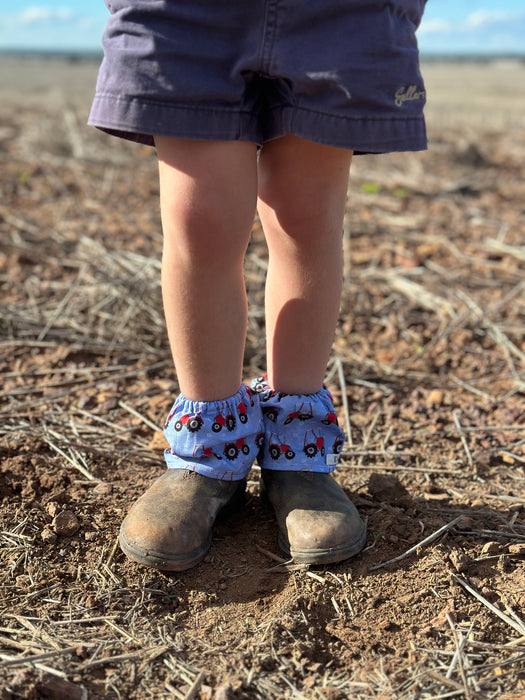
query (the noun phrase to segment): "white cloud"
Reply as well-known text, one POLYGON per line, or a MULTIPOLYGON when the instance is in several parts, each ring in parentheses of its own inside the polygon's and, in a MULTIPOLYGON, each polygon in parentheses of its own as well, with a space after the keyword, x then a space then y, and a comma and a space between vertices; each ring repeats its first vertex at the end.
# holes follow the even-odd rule
POLYGON ((424 17, 418 30, 418 35, 443 34, 448 34, 452 32, 455 26, 450 21, 442 19, 428 19, 428 21, 424 17))
POLYGON ((0 12, 0 50, 18 49, 35 50, 58 50, 65 49, 80 50, 99 49, 102 33, 106 20, 106 9, 103 2, 99 2, 102 9, 90 11, 80 7, 76 8, 72 2, 68 7, 66 0, 62 0, 63 4, 57 7, 46 4, 46 0, 40 4, 37 0, 34 4, 17 10, 15 2, 6 14, 2 4, 0 12))
POLYGON ((473 30, 478 30, 492 27, 495 25, 511 25, 517 22, 523 22, 525 15, 518 13, 514 13, 498 10, 479 10, 468 15, 465 21, 465 28, 473 30))
POLYGON ((63 7, 54 8, 39 5, 35 5, 29 7, 17 14, 11 15, 10 19, 12 25, 25 26, 32 25, 45 24, 57 22, 70 22, 79 18, 79 14, 69 8, 63 7))
POLYGON ((525 34, 525 11, 511 11, 500 9, 481 9, 472 12, 455 21, 450 21, 442 16, 432 17, 424 17, 418 32, 420 40, 420 47, 423 51, 446 52, 452 51, 465 52, 509 52, 523 53, 525 46, 523 38, 525 34))

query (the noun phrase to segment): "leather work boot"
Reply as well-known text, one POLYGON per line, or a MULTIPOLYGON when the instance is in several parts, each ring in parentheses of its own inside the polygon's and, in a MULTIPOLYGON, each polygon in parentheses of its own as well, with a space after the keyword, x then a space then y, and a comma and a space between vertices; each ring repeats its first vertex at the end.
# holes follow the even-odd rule
POLYGON ((192 567, 204 558, 212 542, 212 528, 218 514, 227 506, 233 508, 243 503, 246 481, 225 481, 209 478, 194 472, 169 468, 134 504, 121 525, 119 541, 121 548, 128 557, 144 565, 167 571, 181 571, 192 567))
POLYGON ((278 542, 282 551, 297 563, 312 564, 325 564, 338 562, 355 555, 364 547, 366 540, 366 527, 355 507, 335 480, 330 474, 300 471, 284 471, 261 469, 261 497, 274 508, 279 529, 278 542))

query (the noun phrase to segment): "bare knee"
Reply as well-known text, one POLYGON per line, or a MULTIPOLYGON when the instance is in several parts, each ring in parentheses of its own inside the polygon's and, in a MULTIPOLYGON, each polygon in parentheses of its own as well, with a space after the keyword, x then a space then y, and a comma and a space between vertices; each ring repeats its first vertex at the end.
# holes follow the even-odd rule
POLYGON ((284 137, 264 146, 260 157, 259 176, 259 211, 270 246, 274 237, 284 236, 294 240, 298 244, 318 241, 340 234, 347 193, 351 152, 315 144, 296 137, 284 137))
POLYGON ((254 212, 241 218, 232 206, 231 208, 223 202, 214 202, 212 197, 204 194, 183 202, 175 197, 161 203, 162 212, 164 243, 165 249, 173 252, 181 264, 200 266, 205 265, 220 265, 226 262, 233 263, 243 257, 249 238, 253 221, 254 212))
POLYGON ((199 142, 174 139, 156 139, 159 164, 162 221, 165 244, 165 249, 176 254, 179 261, 194 265, 211 264, 222 264, 225 260, 235 261, 243 256, 251 230, 255 213, 256 193, 256 170, 255 145, 242 142, 199 142))

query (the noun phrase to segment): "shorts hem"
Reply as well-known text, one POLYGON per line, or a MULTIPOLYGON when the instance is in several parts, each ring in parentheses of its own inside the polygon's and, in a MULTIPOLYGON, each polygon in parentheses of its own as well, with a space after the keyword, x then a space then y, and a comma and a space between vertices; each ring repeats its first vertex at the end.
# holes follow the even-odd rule
POLYGON ((400 117, 389 114, 335 115, 295 105, 279 105, 269 111, 266 124, 260 126, 257 114, 233 107, 174 104, 168 104, 146 99, 129 99, 107 94, 96 94, 87 123, 111 135, 148 145, 154 146, 154 136, 162 136, 200 140, 221 141, 239 140, 251 142, 261 147, 265 142, 290 134, 325 145, 351 150, 358 154, 427 150, 426 126, 423 115, 400 117))

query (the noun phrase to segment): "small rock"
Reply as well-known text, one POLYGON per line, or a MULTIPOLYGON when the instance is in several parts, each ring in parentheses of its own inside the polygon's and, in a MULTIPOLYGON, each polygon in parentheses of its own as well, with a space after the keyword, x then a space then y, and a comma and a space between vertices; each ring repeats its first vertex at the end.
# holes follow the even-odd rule
POLYGON ((53 520, 52 525, 57 535, 67 537, 72 536, 78 532, 80 525, 78 519, 74 513, 68 509, 56 515, 53 520))
POLYGON ((202 700, 213 700, 213 690, 210 686, 203 684, 200 689, 199 694, 199 699, 202 700))
POLYGON ((496 597, 495 592, 493 589, 488 586, 483 586, 481 589, 481 595, 485 597, 489 602, 493 602, 494 601, 496 597))
POLYGON ((468 557, 465 553, 455 549, 454 549, 449 553, 449 558, 456 571, 460 573, 466 570, 470 561, 468 557))
POLYGON ((525 555, 525 543, 516 543, 518 544, 513 544, 509 545, 508 549, 509 553, 514 554, 525 555))
POLYGON ((53 531, 49 525, 46 525, 41 532, 41 538, 45 544, 53 544, 57 539, 57 534, 53 531))
POLYGON ((424 500, 429 501, 436 501, 434 502, 446 501, 450 499, 450 495, 444 492, 431 492, 427 493, 422 493, 424 500))
POLYGON ((426 404, 431 406, 436 405, 442 405, 444 397, 444 391, 437 389, 432 389, 428 394, 426 398, 426 404))
POLYGON ((369 479, 368 490, 371 495, 378 500, 383 501, 395 501, 405 497, 408 495, 406 489, 394 475, 373 473, 369 479))
POLYGON ((500 544, 497 542, 487 542, 487 543, 483 545, 482 550, 481 549, 482 554, 488 555, 499 554, 500 552, 500 544))
POLYGON ((230 684, 226 683, 216 689, 214 697, 214 700, 235 700, 235 696, 232 688, 230 684))
POLYGON ((58 700, 87 700, 88 696, 88 692, 84 685, 72 683, 68 681, 48 675, 43 677, 43 681, 36 684, 36 688, 39 698, 58 700))
POLYGON ((111 494, 112 490, 112 485, 108 483, 104 482, 101 482, 94 487, 93 492, 98 496, 111 494))
POLYGON ((84 539, 89 542, 94 541, 97 537, 97 533, 94 531, 84 532, 84 539))
POLYGON ((476 467, 488 468, 491 464, 491 452, 488 450, 479 449, 472 452, 472 459, 476 467))
POLYGON ((48 514, 52 517, 56 516, 60 509, 59 503, 55 501, 51 501, 46 504, 45 509, 48 514))

